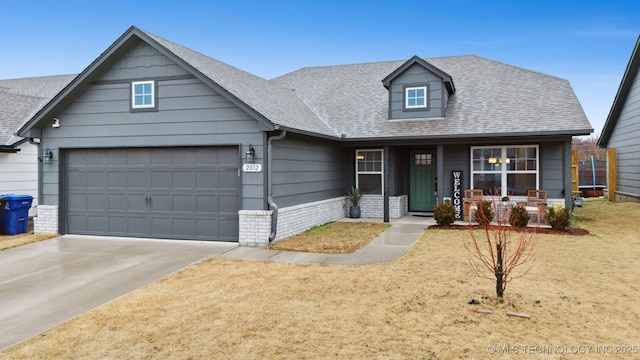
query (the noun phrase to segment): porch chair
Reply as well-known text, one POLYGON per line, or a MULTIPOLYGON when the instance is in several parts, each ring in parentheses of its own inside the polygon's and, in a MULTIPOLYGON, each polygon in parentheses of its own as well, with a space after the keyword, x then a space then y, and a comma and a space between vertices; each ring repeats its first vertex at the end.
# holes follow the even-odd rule
POLYGON ((543 220, 546 224, 546 217, 548 209, 547 204, 547 190, 528 190, 527 197, 527 201, 518 203, 519 206, 523 206, 527 212, 531 215, 535 215, 539 226, 543 220))
POLYGON ((471 220, 472 211, 474 211, 478 208, 477 203, 483 199, 483 191, 480 189, 468 189, 464 191, 464 220, 470 222, 471 220))

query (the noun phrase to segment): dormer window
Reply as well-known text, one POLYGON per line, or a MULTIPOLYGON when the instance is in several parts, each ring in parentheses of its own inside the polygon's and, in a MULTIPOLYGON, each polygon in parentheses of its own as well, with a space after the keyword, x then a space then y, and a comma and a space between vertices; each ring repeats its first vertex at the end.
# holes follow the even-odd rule
POLYGON ((138 82, 132 82, 131 108, 134 110, 152 110, 156 108, 156 100, 155 81, 140 81, 138 82))
POLYGON ((427 86, 421 86, 417 87, 405 87, 405 109, 424 109, 428 107, 427 86))

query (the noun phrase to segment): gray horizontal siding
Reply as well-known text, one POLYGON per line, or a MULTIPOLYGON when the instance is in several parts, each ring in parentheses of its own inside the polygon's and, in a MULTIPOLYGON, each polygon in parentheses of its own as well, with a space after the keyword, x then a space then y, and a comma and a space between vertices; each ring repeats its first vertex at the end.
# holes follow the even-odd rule
POLYGON ((403 73, 395 78, 390 88, 390 119, 397 119, 423 118, 444 116, 443 109, 444 97, 444 86, 441 78, 418 65, 413 65, 403 73), (424 86, 428 86, 428 110, 419 110, 413 109, 404 111, 404 92, 405 86, 424 86))
MULTIPOLYGON (((253 144, 256 151, 258 162, 262 162, 264 151, 263 144, 264 136, 256 120, 222 96, 195 78, 172 79, 157 79, 158 110, 147 112, 130 112, 130 82, 116 83, 97 83, 92 86, 58 116, 61 120, 61 128, 55 129, 50 127, 44 128, 43 145, 54 150, 55 157, 59 160, 59 149, 69 148, 122 147, 156 147, 187 146, 246 145, 238 156, 245 151, 248 144, 253 144)), ((263 173, 253 174, 242 174, 243 181, 254 182, 243 186, 242 190, 244 195, 242 205, 244 209, 264 209, 263 173)), ((58 204, 58 166, 54 164, 44 164, 43 197, 47 204, 58 204)))
POLYGON ((343 195, 343 163, 341 150, 335 147, 333 143, 315 140, 293 135, 289 135, 283 139, 273 142, 273 192, 275 202, 281 207, 286 206, 291 206, 309 202, 322 200, 343 195))
MULTIPOLYGON (((445 145, 443 149, 444 165, 443 163, 444 179, 443 188, 444 194, 439 194, 439 197, 452 197, 453 190, 452 187, 452 171, 462 171, 462 189, 470 189, 470 147, 467 145, 445 145)), ((439 178, 438 181, 442 181, 439 178)))
POLYGON ((549 143, 541 143, 539 148, 540 154, 539 185, 540 189, 547 190, 549 198, 564 198, 563 192, 565 179, 564 172, 565 169, 563 165, 564 158, 563 154, 564 148, 563 143, 559 142, 553 142, 549 143))
POLYGON ((608 143, 608 146, 617 149, 617 190, 626 193, 640 195, 640 72, 633 81, 632 86, 623 106, 615 126, 608 143))
POLYGON ((129 50, 129 52, 112 65, 110 69, 102 77, 103 80, 119 80, 162 77, 186 75, 187 71, 147 44, 141 42, 129 50))

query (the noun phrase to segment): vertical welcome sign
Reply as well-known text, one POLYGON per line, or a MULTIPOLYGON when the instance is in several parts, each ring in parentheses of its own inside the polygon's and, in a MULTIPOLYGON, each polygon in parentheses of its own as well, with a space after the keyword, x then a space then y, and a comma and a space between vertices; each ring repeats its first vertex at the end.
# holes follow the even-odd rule
POLYGON ((454 206, 455 212, 455 218, 459 220, 462 219, 462 171, 452 171, 452 201, 454 206))

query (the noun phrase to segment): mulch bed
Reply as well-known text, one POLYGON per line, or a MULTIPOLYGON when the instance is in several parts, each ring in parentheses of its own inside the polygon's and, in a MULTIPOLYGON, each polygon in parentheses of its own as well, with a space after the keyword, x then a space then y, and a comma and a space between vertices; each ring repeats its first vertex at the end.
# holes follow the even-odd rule
MULTIPOLYGON (((569 235, 577 236, 581 236, 588 235, 589 231, 585 229, 577 228, 569 228, 562 230, 557 230, 552 228, 546 227, 530 227, 528 229, 539 234, 569 235)), ((467 231, 472 230, 480 230, 484 228, 479 225, 452 225, 444 226, 436 225, 432 225, 427 227, 428 229, 447 230, 463 230, 467 231)), ((492 225, 490 227, 495 229, 500 228, 496 225, 492 225)))

